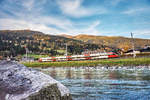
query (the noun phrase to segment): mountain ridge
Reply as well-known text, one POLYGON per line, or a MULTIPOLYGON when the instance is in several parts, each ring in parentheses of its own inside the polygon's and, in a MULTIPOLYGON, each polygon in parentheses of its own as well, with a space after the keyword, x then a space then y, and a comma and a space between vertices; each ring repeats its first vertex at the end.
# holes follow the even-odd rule
MULTIPOLYGON (((89 51, 98 50, 102 52, 107 51, 105 52, 114 51, 121 50, 126 51, 130 49, 132 49, 132 40, 133 39, 124 37, 116 36, 111 37, 105 36, 101 36, 89 35, 81 34, 76 36, 64 35, 50 35, 42 33, 43 32, 28 30, 0 30, 0 55, 4 55, 2 54, 8 55, 12 55, 25 54, 26 52, 25 46, 28 50, 35 54, 45 54, 53 56, 58 55, 63 55, 65 54, 66 42, 68 45, 68 54, 80 54, 84 51, 89 50, 89 51)), ((150 45, 150 40, 148 39, 140 39, 136 38, 134 39, 135 43, 135 48, 142 48, 146 45, 150 45)))
POLYGON ((134 41, 135 47, 137 49, 142 48, 146 45, 150 45, 150 39, 136 38, 134 38, 134 40, 132 38, 125 37, 121 36, 100 36, 92 35, 82 34, 78 34, 80 35, 73 36, 72 39, 80 40, 84 42, 97 44, 100 45, 106 45, 106 46, 118 48, 123 50, 124 51, 128 51, 126 50, 132 49, 132 44, 133 44, 132 42, 134 41))
MULTIPOLYGON (((118 37, 123 38, 127 38, 132 39, 130 37, 120 36, 111 36, 97 35, 91 35, 85 34, 71 35, 65 34, 61 34, 57 36, 59 36, 66 37, 75 38, 87 36, 88 37, 102 37, 115 38, 120 38, 118 37)), ((145 39, 143 40, 147 39, 145 40, 150 40, 150 39, 142 38, 134 38, 137 39, 145 39)))
POLYGON ((19 54, 21 54, 21 55, 26 53, 26 48, 31 52, 34 54, 44 54, 52 56, 60 55, 64 55, 65 54, 66 44, 67 42, 68 46, 68 54, 82 54, 80 53, 87 49, 92 50, 94 50, 99 48, 101 47, 95 44, 86 43, 82 41, 68 38, 60 36, 44 34, 44 33, 38 31, 26 30, 0 30, 0 55, 5 56, 9 55, 13 55, 15 56, 19 54))

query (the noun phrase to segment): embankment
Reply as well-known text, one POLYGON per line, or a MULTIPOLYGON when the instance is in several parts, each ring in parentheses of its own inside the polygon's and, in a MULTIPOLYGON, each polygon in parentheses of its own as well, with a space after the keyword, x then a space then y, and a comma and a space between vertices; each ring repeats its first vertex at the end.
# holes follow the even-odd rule
POLYGON ((121 59, 123 58, 119 58, 115 59, 107 59, 95 60, 79 61, 73 61, 57 62, 26 62, 21 64, 25 64, 23 65, 30 67, 74 67, 89 66, 110 66, 108 67, 115 66, 149 66, 150 64, 150 58, 127 58, 121 59))

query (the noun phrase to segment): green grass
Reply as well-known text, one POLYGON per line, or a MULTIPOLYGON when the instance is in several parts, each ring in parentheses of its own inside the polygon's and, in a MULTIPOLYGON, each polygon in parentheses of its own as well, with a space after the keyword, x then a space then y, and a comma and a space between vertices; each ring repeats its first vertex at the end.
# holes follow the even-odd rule
POLYGON ((57 52, 61 53, 65 53, 67 51, 63 50, 57 50, 57 52))
MULTIPOLYGON (((50 57, 48 55, 44 55, 32 54, 28 54, 28 57, 32 57, 36 59, 42 58, 45 57, 50 57)), ((22 55, 25 56, 27 55, 22 55)))
POLYGON ((130 58, 126 58, 128 59, 106 59, 96 60, 80 61, 73 61, 57 62, 26 62, 21 64, 25 64, 23 65, 30 67, 73 67, 88 66, 140 66, 138 65, 145 66, 150 65, 150 58, 134 58, 136 59, 130 58))

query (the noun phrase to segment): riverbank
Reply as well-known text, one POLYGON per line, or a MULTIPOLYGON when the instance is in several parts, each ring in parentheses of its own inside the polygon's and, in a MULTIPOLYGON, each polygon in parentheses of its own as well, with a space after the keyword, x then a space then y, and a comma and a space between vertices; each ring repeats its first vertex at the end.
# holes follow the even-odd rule
POLYGON ((73 61, 57 62, 27 62, 21 63, 28 67, 74 67, 89 66, 146 66, 150 65, 150 58, 127 58, 125 59, 106 59, 96 60, 80 61, 73 61))

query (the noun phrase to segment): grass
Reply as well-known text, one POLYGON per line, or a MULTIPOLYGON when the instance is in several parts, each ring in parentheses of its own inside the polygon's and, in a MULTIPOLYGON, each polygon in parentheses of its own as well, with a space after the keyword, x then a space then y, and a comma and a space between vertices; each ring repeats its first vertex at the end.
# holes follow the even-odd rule
POLYGON ((134 58, 136 59, 131 58, 128 58, 124 59, 106 59, 96 60, 80 61, 73 61, 57 62, 25 62, 21 64, 23 64, 28 67, 73 67, 88 66, 146 66, 150 65, 150 58, 134 58))
MULTIPOLYGON (((32 58, 38 59, 44 57, 50 57, 48 55, 44 55, 34 54, 28 54, 28 57, 34 57, 32 58)), ((22 56, 27 56, 25 54, 22 56)))
POLYGON ((65 53, 67 51, 63 50, 57 50, 57 52, 61 53, 65 53))

